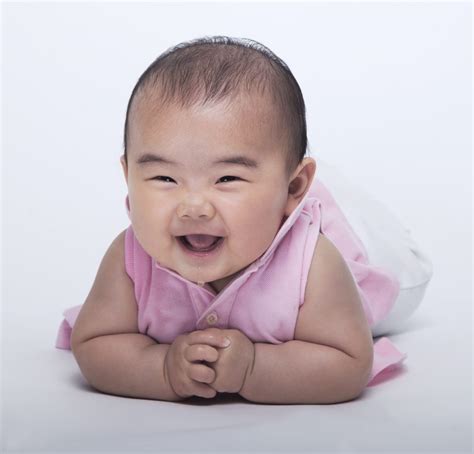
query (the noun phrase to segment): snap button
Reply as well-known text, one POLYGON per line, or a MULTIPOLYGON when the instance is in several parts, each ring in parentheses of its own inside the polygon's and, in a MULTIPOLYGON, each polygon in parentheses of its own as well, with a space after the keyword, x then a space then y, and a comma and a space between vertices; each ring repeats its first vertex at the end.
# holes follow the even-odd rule
POLYGON ((218 319, 217 313, 213 312, 206 317, 207 322, 209 325, 213 325, 217 323, 218 319))

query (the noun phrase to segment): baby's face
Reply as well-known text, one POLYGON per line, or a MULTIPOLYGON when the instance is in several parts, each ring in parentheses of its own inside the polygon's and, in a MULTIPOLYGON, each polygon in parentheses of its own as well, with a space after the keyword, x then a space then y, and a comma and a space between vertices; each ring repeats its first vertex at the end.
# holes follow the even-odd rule
POLYGON ((161 265, 174 271, 190 281, 209 283, 219 292, 235 275, 257 259, 267 250, 284 220, 295 207, 288 198, 288 185, 291 178, 286 176, 283 134, 276 126, 269 107, 257 107, 249 100, 227 110, 224 104, 184 109, 174 105, 153 113, 145 106, 141 107, 129 125, 128 168, 123 157, 121 159, 128 186, 131 220, 136 237, 145 251, 161 265), (223 237, 220 246, 207 256, 193 255, 182 243, 179 237, 195 233, 223 237), (218 163, 238 156, 254 163, 254 168, 236 163, 218 163), (137 162, 146 154, 159 155, 164 161, 137 162))

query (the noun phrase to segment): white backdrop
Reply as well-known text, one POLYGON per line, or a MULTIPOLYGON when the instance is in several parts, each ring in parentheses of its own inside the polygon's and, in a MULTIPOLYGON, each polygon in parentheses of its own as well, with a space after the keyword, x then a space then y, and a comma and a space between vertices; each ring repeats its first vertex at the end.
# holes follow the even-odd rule
MULTIPOLYGON (((123 444, 124 431, 106 440, 85 430, 83 439, 71 427, 79 422, 67 418, 75 410, 64 403, 72 388, 78 395, 74 405, 97 405, 124 402, 123 413, 141 401, 84 393, 72 355, 53 348, 63 309, 84 302, 103 254, 114 237, 129 224, 124 205, 126 186, 119 161, 127 102, 137 78, 163 50, 185 40, 218 34, 255 39, 270 48, 287 63, 300 84, 306 101, 310 156, 323 158, 390 207, 433 260, 434 277, 411 327, 395 343, 409 355, 410 372, 373 390, 376 411, 370 413, 371 396, 359 408, 365 418, 374 417, 389 400, 398 411, 385 413, 387 425, 377 426, 381 437, 370 440, 374 449, 445 449, 452 452, 467 451, 471 444, 472 290, 471 31, 471 4, 410 3, 30 3, 3 4, 2 123, 3 293, 3 361, 4 449, 96 449, 123 444), (395 442, 396 431, 405 427, 411 434, 395 442), (46 392, 59 393, 56 405, 46 398, 46 392), (413 415, 415 423, 408 423, 408 414, 413 415)), ((355 442, 331 441, 330 433, 315 439, 310 432, 299 435, 295 450, 314 445, 329 450, 347 448, 363 451, 365 438, 357 438, 357 428, 352 434, 355 442)), ((266 443, 252 445, 271 448, 287 446, 275 433, 285 433, 270 424, 266 443)), ((186 449, 198 445, 194 439, 169 436, 170 444, 186 449)), ((319 413, 311 417, 320 424, 327 416, 327 408, 315 407, 319 413)), ((303 427, 297 418, 289 426, 303 427)), ((234 448, 245 449, 243 438, 234 448)))

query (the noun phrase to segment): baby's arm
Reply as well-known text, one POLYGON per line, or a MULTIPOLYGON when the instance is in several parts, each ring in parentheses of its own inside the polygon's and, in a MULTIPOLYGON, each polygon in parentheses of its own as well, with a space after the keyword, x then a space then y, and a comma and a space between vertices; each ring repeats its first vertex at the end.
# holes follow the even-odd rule
POLYGON ((212 361, 212 356, 217 357, 217 351, 209 345, 221 342, 221 338, 205 338, 207 346, 197 346, 193 334, 179 336, 172 345, 156 343, 154 339, 139 332, 137 318, 137 308, 132 281, 126 273, 124 267, 124 231, 112 242, 101 263, 95 281, 74 325, 71 340, 71 347, 76 360, 86 380, 96 389, 106 393, 133 397, 175 401, 180 400, 190 395, 199 395, 203 397, 212 397, 216 393, 205 381, 214 378, 212 369, 210 378, 198 360, 212 361), (176 394, 165 368, 167 355, 171 365, 172 378, 185 395, 176 394), (184 359, 182 354, 192 342, 189 352, 191 360, 184 359), (174 371, 174 365, 179 365, 179 372, 174 371), (176 355, 177 346, 181 356, 176 355), (170 350, 173 354, 168 356, 170 350), (191 375, 195 380, 185 374, 191 375))
POLYGON ((279 345, 259 343, 255 344, 255 355, 253 368, 247 376, 240 394, 250 401, 266 403, 335 403, 354 399, 359 396, 367 384, 373 361, 373 344, 371 332, 367 322, 357 288, 345 261, 332 243, 321 234, 316 247, 308 277, 304 303, 300 308, 295 331, 295 339, 279 345))

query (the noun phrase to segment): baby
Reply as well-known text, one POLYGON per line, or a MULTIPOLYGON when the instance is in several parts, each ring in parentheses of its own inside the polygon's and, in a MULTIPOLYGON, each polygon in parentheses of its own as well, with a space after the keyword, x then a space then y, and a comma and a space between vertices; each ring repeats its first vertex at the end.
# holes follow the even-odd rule
MULTIPOLYGON (((386 304, 383 294, 394 300, 393 281, 380 279, 380 287, 370 295, 355 278, 337 244, 337 235, 332 239, 324 233, 324 215, 337 228, 347 221, 330 208, 334 201, 316 179, 316 160, 305 156, 307 145, 305 107, 300 88, 287 66, 268 49, 254 41, 215 37, 186 42, 162 54, 140 77, 129 99, 125 125, 124 152, 121 161, 128 189, 127 204, 131 225, 113 240, 102 261, 90 293, 71 326, 70 347, 85 379, 97 390, 112 394, 177 402, 192 396, 212 399, 218 393, 237 393, 249 401, 267 403, 334 403, 356 399, 371 379, 374 355, 368 305, 386 304)), ((368 273, 378 273, 362 262, 368 273)), ((363 254, 354 248, 357 258, 363 254)))

